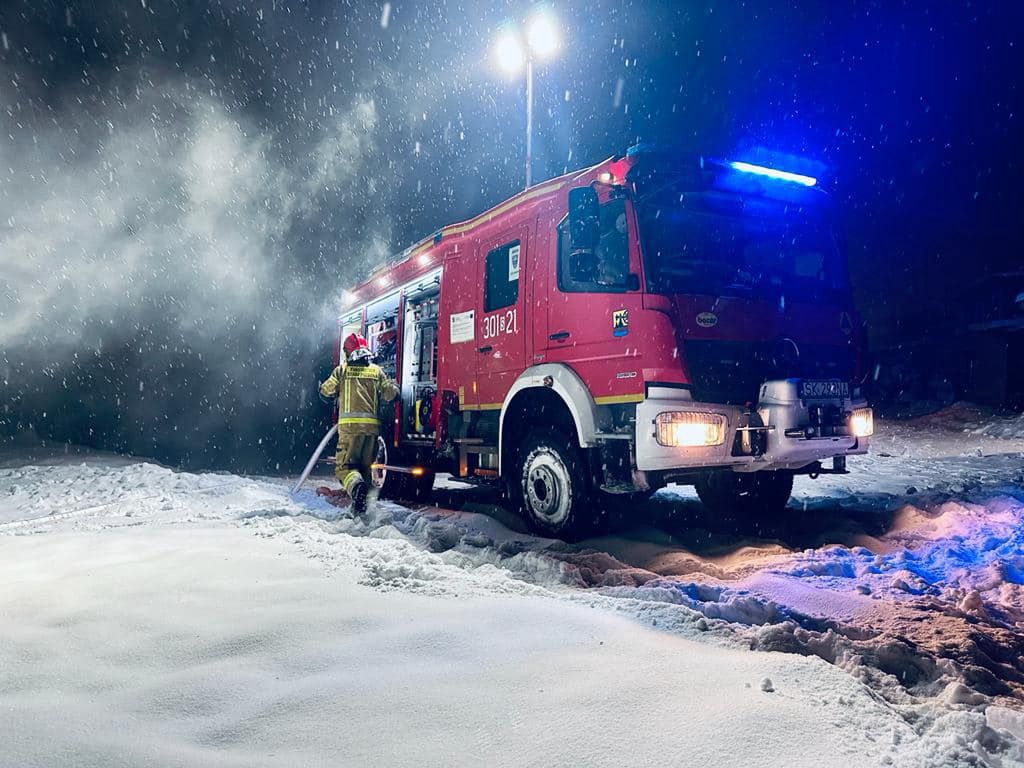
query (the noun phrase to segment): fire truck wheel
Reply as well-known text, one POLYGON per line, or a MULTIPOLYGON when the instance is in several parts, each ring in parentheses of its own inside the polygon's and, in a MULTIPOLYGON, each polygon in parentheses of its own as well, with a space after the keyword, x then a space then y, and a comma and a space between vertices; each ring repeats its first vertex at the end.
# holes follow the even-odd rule
POLYGON ((578 449, 568 437, 558 430, 546 428, 531 431, 524 442, 519 457, 517 476, 512 481, 513 498, 521 514, 531 527, 540 533, 565 538, 573 538, 584 534, 589 528, 591 488, 586 467, 578 449))
MULTIPOLYGON (((379 491, 380 497, 385 499, 403 501, 423 501, 429 498, 433 488, 435 473, 430 470, 419 476, 414 476, 407 473, 374 468, 371 472, 373 484, 379 491)), ((402 464, 402 457, 390 453, 388 445, 382 437, 378 437, 378 448, 374 463, 378 465, 385 465, 389 463, 389 455, 394 463, 402 464)))
POLYGON ((709 472, 701 476, 695 484, 697 493, 702 503, 717 517, 735 522, 756 524, 759 520, 769 523, 783 513, 791 495, 793 484, 793 473, 784 471, 762 471, 743 474, 726 470, 709 472))
MULTIPOLYGON (((411 478, 406 474, 375 467, 371 472, 373 485, 378 489, 381 499, 400 500, 408 497, 407 483, 411 478)), ((396 456, 391 455, 388 444, 383 437, 378 436, 378 447, 374 465, 385 465, 397 460, 396 456)))

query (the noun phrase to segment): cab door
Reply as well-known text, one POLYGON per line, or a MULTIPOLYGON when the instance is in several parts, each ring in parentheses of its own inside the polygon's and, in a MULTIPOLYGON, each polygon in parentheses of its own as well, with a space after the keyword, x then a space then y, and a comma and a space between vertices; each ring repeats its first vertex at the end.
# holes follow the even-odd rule
POLYGON ((528 225, 524 223, 480 242, 480 257, 476 260, 482 271, 478 291, 480 312, 477 327, 477 367, 478 405, 482 410, 500 408, 505 396, 515 380, 526 367, 527 337, 529 326, 527 291, 528 283, 530 235, 528 225))
POLYGON ((620 198, 606 201, 600 207, 600 244, 588 261, 574 258, 570 248, 567 222, 563 221, 552 241, 552 257, 549 272, 545 361, 566 363, 580 375, 599 403, 626 402, 642 398, 643 388, 642 352, 645 345, 633 323, 641 318, 642 303, 640 258, 634 222, 628 201, 620 198))

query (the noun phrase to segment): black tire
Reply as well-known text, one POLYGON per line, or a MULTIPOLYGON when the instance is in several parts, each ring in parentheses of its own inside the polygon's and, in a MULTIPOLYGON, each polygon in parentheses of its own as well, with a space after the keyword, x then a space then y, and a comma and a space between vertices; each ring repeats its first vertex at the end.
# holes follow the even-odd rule
POLYGON ((515 472, 509 481, 511 499, 517 511, 534 531, 543 535, 571 540, 580 538, 594 530, 599 514, 593 505, 594 495, 589 468, 574 441, 560 431, 552 428, 538 428, 529 432, 517 453, 515 472))
POLYGON ((747 473, 740 473, 726 470, 708 472, 701 476, 695 484, 697 493, 702 503, 718 518, 760 531, 769 531, 778 525, 788 503, 793 487, 793 473, 784 471, 762 471, 747 473))

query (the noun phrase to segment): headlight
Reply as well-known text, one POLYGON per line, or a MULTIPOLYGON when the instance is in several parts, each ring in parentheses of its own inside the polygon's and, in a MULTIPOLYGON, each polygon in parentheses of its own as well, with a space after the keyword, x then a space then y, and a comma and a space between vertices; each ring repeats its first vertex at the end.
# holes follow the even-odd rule
POLYGON ((656 439, 659 444, 670 447, 696 447, 720 445, 725 441, 726 418, 720 414, 701 412, 662 412, 656 418, 656 439))
POLYGON ((874 430, 873 419, 873 410, 870 408, 860 408, 852 411, 850 417, 850 430, 853 435, 858 438, 862 438, 871 436, 874 430))

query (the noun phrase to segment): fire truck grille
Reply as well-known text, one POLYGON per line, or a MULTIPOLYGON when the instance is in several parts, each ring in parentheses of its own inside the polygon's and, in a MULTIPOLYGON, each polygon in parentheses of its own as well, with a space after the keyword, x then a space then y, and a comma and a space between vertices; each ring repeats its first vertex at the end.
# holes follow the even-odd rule
POLYGON ((760 386, 764 381, 787 378, 807 378, 838 379, 849 382, 853 378, 855 362, 853 349, 845 347, 797 344, 787 339, 765 342, 713 341, 688 341, 685 347, 687 363, 694 387, 693 397, 699 401, 740 405, 757 402, 760 386))

